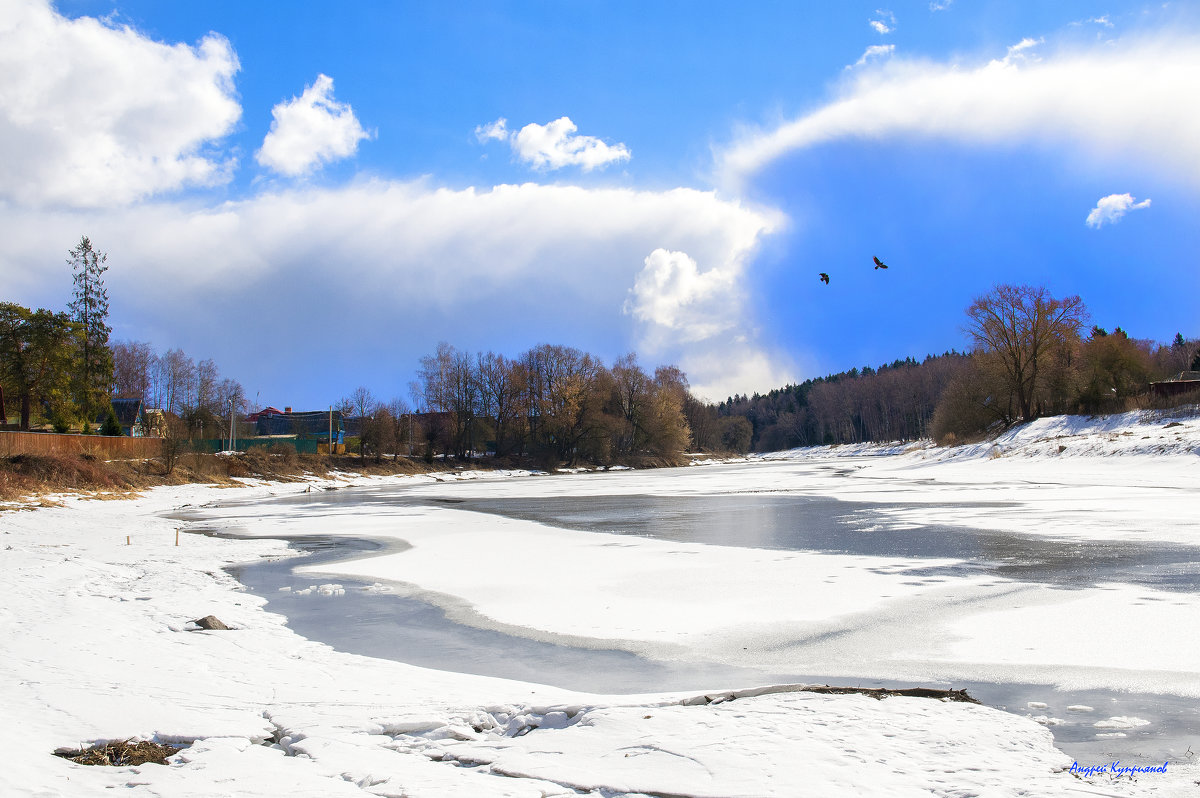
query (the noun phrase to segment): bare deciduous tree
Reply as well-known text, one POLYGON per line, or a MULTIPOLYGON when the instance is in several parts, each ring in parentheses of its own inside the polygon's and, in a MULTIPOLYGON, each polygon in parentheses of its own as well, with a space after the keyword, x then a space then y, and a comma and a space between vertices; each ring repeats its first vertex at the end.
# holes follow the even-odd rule
POLYGON ((370 390, 364 386, 358 386, 348 398, 342 400, 341 407, 349 411, 346 413, 357 417, 360 425, 360 458, 365 457, 364 448, 374 431, 367 429, 370 418, 377 406, 377 402, 370 390))
POLYGON ((512 450, 515 437, 519 434, 521 379, 517 364, 501 355, 490 352, 478 355, 478 375, 481 413, 492 420, 494 424, 496 451, 497 455, 505 455, 512 450))
POLYGON ((634 451, 645 443, 647 415, 653 386, 650 379, 638 364, 635 353, 628 353, 615 361, 611 371, 614 383, 616 404, 623 421, 617 441, 617 450, 626 453, 634 451))
POLYGON ((1088 317, 1084 304, 1077 295, 1055 300, 1045 287, 998 285, 987 294, 976 299, 967 310, 968 321, 966 329, 974 340, 978 350, 994 354, 1022 418, 1029 420, 1035 418, 1039 392, 1042 388, 1051 357, 1056 347, 1076 341, 1088 317))
POLYGON ((158 359, 157 365, 159 392, 159 403, 162 409, 180 415, 191 408, 190 400, 194 393, 195 375, 195 363, 180 349, 173 349, 168 351, 158 359))
POLYGON ((111 346, 114 360, 114 396, 119 397, 138 397, 147 402, 151 401, 152 372, 156 356, 150 343, 134 341, 118 341, 111 346))

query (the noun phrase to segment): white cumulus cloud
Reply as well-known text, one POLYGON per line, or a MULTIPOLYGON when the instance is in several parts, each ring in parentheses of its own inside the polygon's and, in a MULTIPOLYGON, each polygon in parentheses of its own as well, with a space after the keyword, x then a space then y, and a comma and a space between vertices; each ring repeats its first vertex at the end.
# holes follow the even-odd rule
POLYGON ((336 102, 333 95, 334 86, 332 78, 320 73, 315 82, 306 88, 300 97, 279 103, 272 110, 273 121, 255 158, 259 164, 281 174, 293 177, 308 174, 321 165, 349 157, 355 153, 359 142, 372 136, 361 125, 350 105, 336 102))
POLYGON ((158 42, 129 27, 118 27, 90 17, 69 19, 57 13, 46 0, 7 0, 0 15, 0 190, 0 196, 20 203, 88 207, 125 203, 190 186, 208 186, 229 180, 235 162, 208 149, 232 131, 242 112, 231 81, 240 64, 227 39, 211 33, 194 46, 158 42))
POLYGON ((644 259, 644 267, 637 277, 624 309, 639 320, 666 328, 678 334, 683 341, 703 340, 729 328, 733 324, 726 309, 730 306, 730 299, 735 290, 735 272, 730 268, 714 267, 702 272, 696 262, 685 253, 658 248, 644 259))
POLYGON ((507 141, 510 145, 514 156, 537 170, 549 171, 576 165, 586 172, 632 158, 630 150, 622 143, 608 144, 596 137, 576 134, 578 128, 569 117, 565 116, 544 125, 529 123, 516 132, 509 132, 506 119, 501 118, 489 124, 476 127, 475 136, 482 144, 492 140, 507 141))
POLYGON ((1086 223, 1089 227, 1098 228, 1107 223, 1112 224, 1118 222, 1128 211, 1146 208, 1150 206, 1152 200, 1146 199, 1138 203, 1130 193, 1108 195, 1100 199, 1095 207, 1091 210, 1086 219, 1086 223))
POLYGON ((852 73, 836 100, 772 129, 749 132, 718 156, 718 169, 726 183, 736 187, 774 161, 786 155, 827 142, 851 138, 878 139, 901 135, 951 140, 968 145, 1003 146, 1027 142, 1064 149, 1072 157, 1126 161, 1134 159, 1163 168, 1165 173, 1200 182, 1200 106, 1191 100, 1200 81, 1200 39, 1171 37, 1138 40, 1043 56, 1039 59, 1018 57, 1039 42, 1025 39, 1002 58, 975 65, 896 59, 852 73))
POLYGON ((743 289, 748 247, 729 257, 713 260, 708 255, 704 266, 686 252, 659 247, 645 257, 624 305, 624 312, 639 322, 636 341, 639 351, 655 357, 678 361, 689 377, 695 394, 716 402, 734 393, 758 390, 744 386, 778 386, 796 379, 788 357, 772 352, 757 339, 743 289))

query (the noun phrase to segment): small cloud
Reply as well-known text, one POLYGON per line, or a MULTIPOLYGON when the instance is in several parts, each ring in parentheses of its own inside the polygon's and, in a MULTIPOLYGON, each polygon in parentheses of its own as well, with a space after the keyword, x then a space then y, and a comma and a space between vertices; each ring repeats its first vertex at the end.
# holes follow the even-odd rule
POLYGON ((486 143, 492 140, 507 141, 510 135, 507 129, 507 120, 502 117, 495 121, 486 125, 481 125, 476 127, 474 132, 477 139, 480 143, 486 143))
POLYGON ((584 172, 616 162, 629 160, 631 156, 629 149, 623 144, 608 145, 596 137, 574 135, 578 127, 566 116, 542 126, 535 123, 527 124, 513 137, 512 144, 514 152, 520 159, 529 163, 536 169, 557 169, 570 165, 580 166, 584 172))
POLYGON ((1098 228, 1105 223, 1116 224, 1129 210, 1135 210, 1149 207, 1151 203, 1150 198, 1135 203, 1134 197, 1128 193, 1114 194, 1101 198, 1096 205, 1087 216, 1086 223, 1089 227, 1098 228))
POLYGON ((1009 46, 1005 57, 1002 63, 1010 63, 1015 60, 1026 58, 1025 51, 1029 50, 1039 45, 1044 43, 1044 38, 1033 39, 1025 36, 1021 41, 1014 45, 1009 46))
POLYGON ((530 123, 514 133, 507 129, 507 120, 501 118, 489 124, 476 127, 475 134, 480 144, 492 141, 507 141, 516 157, 537 170, 555 170, 568 166, 578 166, 586 172, 632 158, 630 150, 622 143, 610 145, 596 137, 575 135, 578 128, 569 117, 564 116, 545 125, 530 123))
POLYGON ((895 16, 892 12, 878 8, 875 13, 875 18, 871 19, 868 24, 879 34, 884 35, 893 31, 896 25, 896 20, 895 16))
POLYGON ((934 12, 948 10, 955 0, 932 0, 929 4, 930 10, 934 12))
POLYGON ((1110 29, 1114 27, 1113 23, 1107 15, 1068 22, 1068 27, 1078 28, 1087 25, 1095 25, 1101 27, 1110 29))
POLYGON ((313 85, 308 86, 300 97, 276 105, 272 110, 273 122, 255 158, 259 164, 278 173, 293 177, 308 174, 320 165, 351 156, 355 153, 359 142, 373 136, 362 127, 349 104, 337 103, 333 97, 333 79, 320 73, 313 85))
POLYGON ((853 66, 861 66, 865 64, 870 60, 881 58, 889 56, 894 52, 895 44, 888 44, 886 45, 872 45, 867 47, 863 54, 853 66))

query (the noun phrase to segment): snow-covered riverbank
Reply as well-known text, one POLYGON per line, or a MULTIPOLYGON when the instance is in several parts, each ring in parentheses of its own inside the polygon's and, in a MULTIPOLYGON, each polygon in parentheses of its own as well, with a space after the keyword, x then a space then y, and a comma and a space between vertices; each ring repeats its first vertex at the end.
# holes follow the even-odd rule
MULTIPOLYGON (((578 532, 455 509, 403 508, 242 503, 204 513, 256 537, 234 541, 184 533, 166 513, 189 506, 299 492, 304 485, 163 488, 135 501, 64 501, 63 507, 0 514, 0 555, 7 591, 0 608, 0 703, 9 719, 0 732, 9 759, 0 775, 3 795, 92 795, 118 785, 145 795, 557 795, 630 793, 712 796, 877 795, 1183 795, 1194 789, 1200 770, 1183 751, 1162 751, 1167 773, 1078 779, 1042 724, 1020 714, 925 699, 773 693, 706 705, 693 694, 606 696, 434 670, 343 653, 299 637, 221 569, 227 565, 286 551, 271 535, 341 534, 406 540, 407 552, 337 566, 339 572, 413 586, 463 602, 480 618, 550 636, 622 641, 653 656, 705 656, 759 668, 805 656, 814 674, 862 673, 865 666, 902 680, 985 676, 1069 685, 1158 691, 1200 700, 1200 596, 1143 585, 1106 584, 1068 591, 987 576, 914 577, 905 559, 743 549, 578 532), (49 755, 56 749, 132 735, 192 743, 171 766, 112 769, 80 767, 49 755), (188 631, 187 621, 212 613, 234 628, 227 632, 188 631), (800 647, 788 643, 806 635, 826 642, 800 647), (954 608, 931 621, 922 612, 954 608)), ((1200 545, 1200 423, 1195 418, 1129 417, 1113 420, 1044 420, 985 447, 939 450, 913 446, 800 450, 746 462, 657 471, 525 478, 490 475, 449 484, 405 477, 415 492, 446 497, 668 495, 779 492, 861 501, 885 508, 879 517, 858 519, 864 532, 935 523, 1058 538, 1200 545)), ((1096 735, 1122 734, 1140 719, 1107 716, 1103 707, 1075 707, 1093 717, 1096 735)))

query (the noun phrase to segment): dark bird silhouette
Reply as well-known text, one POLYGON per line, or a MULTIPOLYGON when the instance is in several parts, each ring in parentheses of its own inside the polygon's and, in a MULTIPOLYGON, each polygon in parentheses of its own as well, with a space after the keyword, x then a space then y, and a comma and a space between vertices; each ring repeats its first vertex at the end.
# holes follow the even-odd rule
POLYGON ((886 269, 889 267, 881 261, 878 257, 872 256, 875 264, 875 269, 886 269))
POLYGON ((819 276, 820 281, 827 285, 829 284, 830 280, 828 273, 821 272, 819 276))

